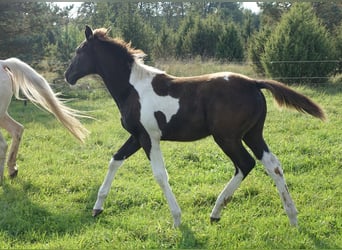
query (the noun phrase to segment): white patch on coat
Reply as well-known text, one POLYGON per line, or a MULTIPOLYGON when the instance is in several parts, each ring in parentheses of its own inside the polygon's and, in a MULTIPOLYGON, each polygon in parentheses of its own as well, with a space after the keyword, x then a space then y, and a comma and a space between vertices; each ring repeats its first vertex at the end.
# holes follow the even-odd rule
POLYGON ((213 79, 222 78, 227 81, 229 81, 229 77, 232 75, 236 75, 235 73, 227 72, 216 72, 218 73, 214 73, 210 74, 210 79, 213 79))
POLYGON ((168 123, 171 119, 171 117, 177 113, 179 109, 179 99, 169 96, 160 96, 155 93, 151 84, 154 77, 158 74, 164 74, 165 72, 147 65, 143 64, 139 62, 135 61, 133 64, 129 81, 131 85, 135 88, 138 93, 139 97, 139 101, 141 106, 141 114, 140 121, 143 125, 149 134, 151 136, 155 138, 161 138, 161 132, 157 123, 157 121, 154 115, 155 112, 160 111, 166 116, 166 120, 168 123))

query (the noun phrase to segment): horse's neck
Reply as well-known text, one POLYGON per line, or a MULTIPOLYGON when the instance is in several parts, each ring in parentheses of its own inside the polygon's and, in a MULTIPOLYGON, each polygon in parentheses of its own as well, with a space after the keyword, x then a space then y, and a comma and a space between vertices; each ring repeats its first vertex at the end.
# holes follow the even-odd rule
POLYGON ((144 64, 140 62, 135 61, 132 65, 131 72, 129 80, 129 82, 138 92, 143 93, 146 91, 150 91, 152 82, 155 76, 159 74, 165 74, 165 72, 150 66, 144 64))
POLYGON ((120 110, 126 102, 126 100, 131 92, 132 91, 144 92, 143 89, 150 89, 153 78, 158 74, 164 74, 165 72, 150 66, 144 64, 138 61, 134 61, 129 69, 124 69, 119 72, 113 72, 112 68, 117 68, 112 66, 106 70, 107 74, 101 75, 105 83, 107 88, 114 99, 120 110), (127 71, 127 76, 125 75, 125 71, 127 71))
POLYGON ((155 75, 160 74, 165 74, 165 72, 153 67, 146 65, 141 62, 137 61, 136 61, 132 64, 132 68, 130 76, 130 83, 133 85, 138 82, 143 81, 146 79, 149 79, 154 77, 155 75))

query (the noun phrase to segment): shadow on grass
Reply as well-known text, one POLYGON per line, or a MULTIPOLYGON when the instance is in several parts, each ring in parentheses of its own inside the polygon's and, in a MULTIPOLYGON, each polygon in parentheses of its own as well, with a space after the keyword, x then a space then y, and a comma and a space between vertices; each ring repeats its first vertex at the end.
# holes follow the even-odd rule
POLYGON ((82 228, 86 225, 90 225, 94 223, 92 217, 84 213, 88 212, 82 210, 78 212, 60 211, 60 213, 56 213, 49 211, 42 205, 31 201, 29 194, 26 190, 29 189, 31 194, 33 192, 39 195, 39 188, 32 185, 31 183, 16 179, 14 183, 3 183, 2 190, 0 193, 0 232, 6 234, 10 242, 25 243, 33 243, 37 242, 42 243, 47 242, 54 237, 62 237, 65 235, 70 235, 80 233, 82 228))
POLYGON ((204 243, 199 241, 195 236, 194 232, 186 225, 182 224, 179 228, 182 234, 182 237, 180 242, 177 248, 182 249, 196 249, 205 248, 205 244, 204 243))
POLYGON ((336 243, 337 244, 334 244, 327 239, 328 240, 321 239, 315 234, 311 231, 305 228, 299 228, 299 232, 300 232, 305 235, 310 239, 311 239, 314 244, 316 248, 323 249, 341 249, 341 246, 336 243))

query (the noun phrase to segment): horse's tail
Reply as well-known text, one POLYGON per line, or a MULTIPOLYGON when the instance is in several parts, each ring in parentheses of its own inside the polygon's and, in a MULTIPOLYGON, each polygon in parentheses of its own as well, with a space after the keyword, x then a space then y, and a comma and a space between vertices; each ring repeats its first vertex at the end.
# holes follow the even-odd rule
POLYGON ((256 83, 259 89, 266 89, 270 91, 275 99, 279 106, 284 106, 295 109, 301 112, 309 114, 322 120, 325 120, 325 116, 324 112, 320 107, 320 106, 315 103, 307 97, 295 91, 284 84, 275 81, 269 80, 257 80, 256 83))
POLYGON ((86 116, 79 111, 65 106, 62 100, 53 91, 46 80, 30 66, 17 58, 11 58, 4 60, 4 65, 10 72, 12 80, 14 96, 19 99, 19 89, 31 101, 35 104, 38 104, 51 113, 79 140, 83 142, 89 132, 80 122, 77 118, 86 116))

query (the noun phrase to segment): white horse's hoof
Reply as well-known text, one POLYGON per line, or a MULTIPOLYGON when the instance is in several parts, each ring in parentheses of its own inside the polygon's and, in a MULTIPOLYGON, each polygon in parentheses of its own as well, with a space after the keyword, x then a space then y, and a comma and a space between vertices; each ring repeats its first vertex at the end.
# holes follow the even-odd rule
POLYGON ((93 217, 95 217, 102 213, 103 211, 103 209, 93 209, 92 214, 93 217))
POLYGON ((216 223, 220 221, 220 218, 218 218, 210 217, 210 220, 211 224, 216 223))
POLYGON ((11 179, 15 178, 18 174, 18 170, 19 169, 15 168, 14 172, 10 173, 9 175, 11 179))

